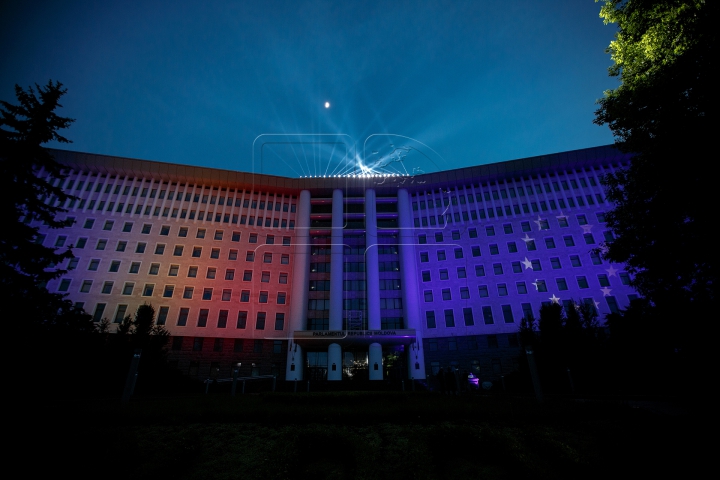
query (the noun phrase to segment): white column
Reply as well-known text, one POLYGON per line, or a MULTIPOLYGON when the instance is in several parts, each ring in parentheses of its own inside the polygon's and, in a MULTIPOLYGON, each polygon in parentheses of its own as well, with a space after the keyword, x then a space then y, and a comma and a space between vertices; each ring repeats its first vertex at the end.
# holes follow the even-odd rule
POLYGON ((343 211, 343 192, 337 188, 333 193, 332 210, 331 253, 330 280, 330 293, 329 330, 342 330, 343 300, 343 228, 344 224, 343 211))
POLYGON ((407 189, 399 189, 398 194, 398 210, 399 246, 402 296, 405 327, 416 331, 416 342, 410 345, 408 353, 408 377, 412 379, 425 379, 424 350, 422 346, 422 322, 420 310, 419 289, 416 269, 414 244, 415 240, 412 215, 411 203, 407 189))
MULTIPOLYGON (((376 198, 374 190, 368 188, 365 193, 365 219, 366 241, 366 285, 368 325, 368 329, 378 331, 381 327, 381 318, 379 284, 378 247, 376 204, 376 198)), ((383 380, 382 355, 382 348, 380 344, 374 343, 369 346, 369 380, 383 380)))
POLYGON ((369 368, 369 380, 383 380, 382 350, 382 346, 377 343, 372 343, 369 347, 368 370, 369 368))
POLYGON ((286 380, 290 381, 297 380, 302 380, 304 363, 302 348, 293 341, 293 332, 297 330, 305 330, 307 317, 310 252, 310 194, 309 190, 302 190, 298 198, 295 231, 295 252, 293 265, 292 288, 289 319, 289 348, 286 369, 286 380))
MULTIPOLYGON (((338 189, 333 191, 332 210, 331 251, 330 288, 329 330, 342 330, 343 324, 342 320, 343 310, 343 249, 344 203, 342 190, 338 189)), ((340 345, 333 343, 328 346, 328 380, 342 380, 342 350, 340 345)))
POLYGON ((342 380, 342 350, 340 345, 336 343, 333 343, 328 346, 328 366, 327 381, 338 381, 342 380))
POLYGON ((374 190, 368 189, 365 193, 365 219, 366 241, 366 249, 365 262, 366 274, 368 329, 373 330, 379 330, 381 326, 380 297, 379 288, 378 245, 376 207, 376 199, 374 190))

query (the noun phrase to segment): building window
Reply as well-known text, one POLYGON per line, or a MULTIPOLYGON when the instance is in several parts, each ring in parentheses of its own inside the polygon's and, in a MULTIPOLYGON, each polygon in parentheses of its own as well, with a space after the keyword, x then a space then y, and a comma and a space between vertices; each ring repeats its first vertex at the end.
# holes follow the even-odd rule
POLYGON ((607 275, 605 274, 598 274, 598 280, 601 287, 609 287, 610 285, 609 279, 607 275))
POLYGON ((502 264, 498 263, 494 264, 493 265, 493 270, 495 275, 499 275, 503 274, 503 271, 502 264))
POLYGON ((125 222, 123 226, 122 232, 127 233, 131 232, 133 227, 133 222, 125 222))
POLYGON ((436 328, 436 324, 435 313, 434 311, 427 311, 426 314, 426 322, 427 328, 436 328))
POLYGON ((421 263, 425 263, 429 262, 429 257, 428 252, 421 252, 420 255, 420 259, 421 263))
POLYGON ((556 248, 554 240, 552 237, 546 237, 545 240, 546 248, 551 249, 552 249, 556 248))
POLYGON ((202 300, 212 300, 213 288, 205 288, 203 289, 202 300))
POLYGON ((239 311, 238 314, 236 328, 239 329, 246 329, 247 320, 248 312, 246 311, 239 311))
POLYGON ((174 291, 174 286, 172 285, 166 285, 163 293, 163 297, 166 298, 172 298, 174 291))
POLYGON ((457 267, 457 278, 459 279, 466 278, 467 276, 465 267, 457 267))
POLYGON ((105 239, 99 239, 96 246, 96 250, 103 250, 105 249, 107 244, 107 240, 105 239))
POLYGON ((186 286, 184 289, 183 295, 183 299, 192 299, 194 290, 194 287, 190 286, 186 286))
POLYGON ((188 229, 187 227, 182 227, 179 229, 178 236, 179 237, 187 237, 188 229))
POLYGON ((219 241, 223 239, 223 231, 221 230, 216 230, 214 234, 214 240, 219 241))
POLYGON ((111 281, 108 281, 104 282, 101 292, 103 294, 111 294, 113 285, 113 282, 111 281))
POLYGON ((170 226, 164 225, 162 227, 161 225, 160 235, 163 236, 169 236, 170 226))
POLYGON ((275 329, 276 331, 280 331, 284 330, 284 317, 285 317, 284 313, 276 313, 275 324, 275 329))
POLYGON ((255 256, 254 251, 248 251, 246 254, 246 261, 250 262, 254 262, 254 258, 255 256))
POLYGON ((106 308, 106 304, 104 303, 97 303, 93 315, 93 322, 99 322, 102 320, 105 308, 106 308))
POLYGON ((159 309, 157 319, 157 325, 165 325, 167 321, 167 319, 169 312, 169 307, 167 306, 161 306, 159 309))
POLYGON ((566 278, 557 278, 556 281, 557 286, 559 291, 564 291, 568 289, 567 283, 565 279, 566 278))
POLYGON ((507 296, 508 294, 508 292, 506 284, 498 284, 497 287, 499 296, 507 296))
POLYGON ((124 252, 126 248, 127 244, 127 242, 125 241, 118 241, 116 248, 116 251, 120 252, 124 252))
POLYGON ((499 253, 499 248, 497 244, 491 244, 489 247, 491 256, 492 255, 498 255, 499 253))
MULTIPOLYGON (((177 326, 186 326, 188 317, 189 315, 189 308, 180 308, 177 324, 177 326)), ((181 337, 174 337, 177 338, 183 338, 181 337)))
POLYGON ((492 312, 492 310, 490 306, 483 306, 482 308, 484 324, 489 325, 494 323, 492 312))
POLYGON ((216 268, 212 267, 208 267, 207 269, 206 276, 207 279, 215 279, 216 277, 216 268))
POLYGON ((212 248, 211 251, 210 258, 213 259, 219 259, 220 255, 220 249, 218 248, 212 248))
POLYGON ((448 310, 444 310, 445 324, 446 327, 449 328, 455 327, 454 315, 454 311, 451 309, 446 309, 448 310))
POLYGON ((221 301, 229 301, 231 300, 232 290, 230 289, 223 289, 222 292, 221 301))
POLYGON ((527 288, 525 282, 516 282, 516 286, 518 294, 527 294, 527 288))
POLYGON ((433 301, 433 295, 432 290, 425 290, 424 293, 424 301, 429 303, 433 301))
POLYGON ((627 272, 620 272, 619 275, 621 282, 624 285, 630 285, 630 278, 627 272))
POLYGON ((514 323, 514 319, 512 311, 511 305, 502 305, 502 309, 504 321, 506 323, 514 323))
POLYGON ((598 265, 602 264, 602 260, 598 252, 594 251, 591 251, 590 254, 591 260, 594 265, 598 265))
POLYGON ((286 273, 281 273, 279 276, 279 284, 287 284, 288 282, 288 274, 286 273))
POLYGON ((595 242, 593 235, 590 233, 586 233, 582 235, 584 239, 586 244, 594 244, 595 242))
POLYGON ((261 291, 259 294, 259 303, 268 303, 268 292, 266 291, 261 291))
POLYGON ((197 247, 193 247, 192 257, 195 258, 199 258, 201 257, 202 247, 196 246, 197 247))
POLYGON ((518 251, 517 246, 515 242, 508 242, 507 244, 508 252, 511 253, 515 253, 518 251))
POLYGON ((184 247, 183 245, 177 245, 174 247, 173 256, 182 256, 184 247))
POLYGON ((150 275, 158 275, 159 271, 160 265, 159 263, 153 263, 150 265, 149 274, 150 275))
POLYGON ((196 238, 201 239, 205 238, 206 231, 204 228, 200 228, 197 230, 196 237, 196 238))
POLYGON ((163 255, 164 253, 165 248, 165 244, 158 244, 156 245, 155 254, 158 255, 163 255))
POLYGON ((479 296, 482 297, 488 297, 489 295, 488 287, 485 285, 480 285, 478 286, 479 296))
POLYGON ((242 290, 241 293, 240 298, 240 302, 245 303, 249 302, 250 298, 250 291, 248 290, 242 290))
POLYGON ((445 261, 446 259, 446 254, 444 250, 438 250, 437 253, 437 257, 438 261, 445 261))
POLYGON ((143 289, 142 296, 143 296, 147 297, 152 296, 154 289, 154 284, 145 284, 144 288, 143 289))
POLYGON ((256 330, 264 330, 265 326, 266 314, 265 312, 259 312, 257 313, 256 322, 256 327, 255 325, 256 330))
POLYGON ((197 276, 198 271, 198 267, 196 266, 190 266, 188 270, 187 278, 196 278, 197 276))
POLYGON ((573 267, 581 267, 581 262, 579 256, 575 255, 571 255, 573 256, 570 256, 571 264, 573 267))
POLYGON ((201 337, 195 337, 193 343, 193 351, 202 351, 203 345, 203 338, 201 337))
POLYGON ((578 276, 577 279, 577 281, 579 288, 584 289, 585 289, 589 288, 587 280, 585 276, 578 276))

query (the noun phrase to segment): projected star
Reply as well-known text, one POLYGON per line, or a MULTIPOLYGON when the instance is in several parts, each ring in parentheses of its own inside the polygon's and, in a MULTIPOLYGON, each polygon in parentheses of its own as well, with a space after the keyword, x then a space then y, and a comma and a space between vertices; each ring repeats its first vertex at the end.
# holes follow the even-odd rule
POLYGON ((606 269, 606 273, 607 272, 609 277, 614 276, 616 276, 616 272, 619 270, 615 269, 611 264, 610 267, 611 268, 606 269))
POLYGON ((534 238, 530 238, 528 234, 526 233, 525 237, 521 239, 526 243, 536 240, 534 238))
POLYGON ((608 288, 609 287, 605 287, 600 290, 603 292, 603 296, 607 296, 611 294, 610 293, 612 289, 608 288))
POLYGON ((593 226, 594 225, 585 224, 587 225, 582 225, 583 232, 584 234, 588 233, 592 233, 591 230, 593 226))
POLYGON ((539 285, 543 284, 542 283, 542 281, 538 281, 538 279, 535 279, 535 281, 531 283, 535 288, 537 292, 538 290, 539 292, 539 285))
POLYGON ((554 293, 553 296, 549 298, 552 302, 552 303, 559 304, 560 300, 560 298, 556 297, 554 293))
POLYGON ((532 262, 527 259, 527 257, 525 257, 524 261, 520 262, 525 266, 525 269, 532 269, 532 262))
POLYGON ((564 215, 562 211, 558 212, 561 213, 555 217, 558 219, 565 219, 569 218, 565 215, 564 215))
POLYGON ((538 214, 538 219, 534 221, 538 226, 538 230, 541 231, 542 229, 542 224, 543 220, 538 214))
POLYGON ((596 301, 593 298, 593 302, 594 304, 596 309, 599 309, 600 302, 596 301))

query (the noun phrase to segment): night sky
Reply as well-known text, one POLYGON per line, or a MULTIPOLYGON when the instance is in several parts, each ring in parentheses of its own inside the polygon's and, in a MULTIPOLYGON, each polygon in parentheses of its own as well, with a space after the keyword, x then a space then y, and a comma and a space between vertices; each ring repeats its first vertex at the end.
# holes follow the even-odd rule
POLYGON ((606 74, 612 59, 604 52, 617 27, 603 24, 598 15, 600 6, 592 0, 427 2, 169 1, 146 0, 141 2, 53 1, 2 2, 0 36, 4 51, 0 58, 0 98, 15 103, 14 86, 60 80, 68 90, 59 113, 77 120, 64 134, 75 143, 62 148, 94 153, 246 171, 261 171, 258 155, 265 155, 262 172, 292 176, 341 172, 327 155, 346 162, 372 164, 369 156, 416 155, 432 159, 428 168, 449 169, 613 143, 609 128, 593 125, 595 101, 618 82, 606 74), (260 137, 275 145, 265 151, 253 141, 262 134, 293 134, 260 137), (363 148, 366 137, 373 134, 402 135, 373 137, 374 147, 363 148))

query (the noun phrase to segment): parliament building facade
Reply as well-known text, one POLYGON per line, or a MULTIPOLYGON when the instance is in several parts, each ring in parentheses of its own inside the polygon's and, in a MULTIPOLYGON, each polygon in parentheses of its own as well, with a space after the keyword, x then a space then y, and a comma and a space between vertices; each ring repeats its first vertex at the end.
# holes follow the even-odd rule
POLYGON ((606 263, 595 251, 613 238, 605 223, 605 212, 612 208, 605 198, 600 178, 628 164, 630 157, 606 146, 408 177, 349 176, 326 178, 289 178, 56 150, 52 153, 68 175, 63 189, 78 198, 64 205, 75 225, 54 231, 40 225, 40 242, 61 249, 72 247, 75 258, 60 266, 68 272, 47 285, 50 291, 64 294, 99 322, 105 318, 114 326, 144 303, 154 306, 158 322, 170 331, 169 357, 181 371, 202 378, 227 378, 239 363, 241 376, 275 375, 282 380, 330 381, 424 379, 449 366, 484 380, 494 380, 519 368, 519 320, 531 314, 536 318, 542 303, 555 302, 569 307, 573 301, 594 305, 602 322, 605 314, 625 308, 636 295, 623 265, 606 263))

